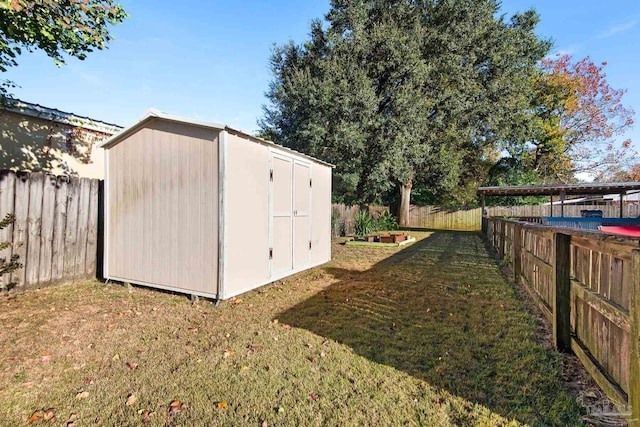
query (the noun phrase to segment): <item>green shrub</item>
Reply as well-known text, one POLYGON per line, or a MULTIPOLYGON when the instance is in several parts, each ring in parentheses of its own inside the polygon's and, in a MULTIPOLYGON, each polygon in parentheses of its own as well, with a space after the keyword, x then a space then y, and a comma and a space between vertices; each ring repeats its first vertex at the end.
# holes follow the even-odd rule
POLYGON ((361 209, 356 216, 354 225, 355 229, 355 234, 359 236, 364 236, 369 234, 373 232, 375 228, 373 219, 369 215, 367 211, 361 209))
POLYGON ((381 231, 389 231, 398 229, 398 224, 396 218, 388 211, 384 211, 382 215, 376 220, 376 230, 381 231))

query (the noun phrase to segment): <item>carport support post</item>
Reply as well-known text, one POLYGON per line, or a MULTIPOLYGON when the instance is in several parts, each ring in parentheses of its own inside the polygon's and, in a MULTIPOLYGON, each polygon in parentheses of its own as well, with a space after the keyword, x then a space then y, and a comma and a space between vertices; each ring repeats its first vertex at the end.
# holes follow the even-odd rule
POLYGON ((570 322, 570 290, 571 286, 570 275, 570 250, 571 236, 560 233, 554 233, 553 271, 552 306, 553 314, 552 318, 553 332, 553 340, 556 350, 564 352, 571 350, 570 322))
POLYGON ((624 203, 624 193, 621 193, 620 196, 620 218, 624 218, 624 207, 623 209, 624 203))
POLYGON ((499 224, 500 222, 499 241, 499 257, 502 261, 505 255, 505 246, 506 224, 506 220, 504 219, 500 219, 499 224))
POLYGON ((487 230, 487 226, 485 216, 485 196, 483 192, 481 195, 481 230, 483 234, 486 234, 487 230))
POLYGON ((553 195, 550 195, 550 217, 553 217, 553 195))
POLYGON ((514 232, 512 245, 513 249, 513 274, 515 283, 519 283, 522 269, 521 264, 521 248, 522 244, 521 242, 522 232, 523 226, 519 221, 514 224, 514 232))
POLYGON ((629 388, 628 403, 631 407, 631 419, 628 426, 640 427, 640 250, 634 250, 632 253, 632 278, 629 297, 630 333, 630 357, 629 388))
POLYGON ((564 205, 565 197, 566 197, 564 192, 562 192, 560 193, 561 209, 561 217, 564 217, 564 205))

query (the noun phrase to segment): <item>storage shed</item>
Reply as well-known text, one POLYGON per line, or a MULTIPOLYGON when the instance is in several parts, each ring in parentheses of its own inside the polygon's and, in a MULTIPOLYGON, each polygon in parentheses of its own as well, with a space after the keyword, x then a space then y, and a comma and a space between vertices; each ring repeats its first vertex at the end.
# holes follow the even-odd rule
POLYGON ((105 188, 105 225, 104 278, 223 300, 303 270, 328 262, 331 257, 331 181, 332 165, 223 125, 185 119, 150 110, 142 119, 104 142, 106 161, 105 188))

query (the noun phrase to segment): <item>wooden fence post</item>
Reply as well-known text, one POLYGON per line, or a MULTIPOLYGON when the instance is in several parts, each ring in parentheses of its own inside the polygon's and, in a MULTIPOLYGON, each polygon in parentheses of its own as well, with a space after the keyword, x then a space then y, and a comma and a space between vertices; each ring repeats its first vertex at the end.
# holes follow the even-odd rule
POLYGON ((518 222, 514 224, 514 232, 512 244, 513 252, 513 274, 515 283, 519 283, 522 269, 521 256, 521 248, 522 244, 521 240, 523 227, 521 223, 518 222))
POLYGON ((506 238, 506 222, 504 219, 500 219, 499 243, 499 251, 498 249, 500 261, 504 258, 505 254, 506 238))
POLYGON ((630 302, 629 306, 630 322, 630 360, 629 389, 628 402, 631 407, 631 419, 628 426, 640 427, 640 250, 634 250, 632 253, 632 280, 630 286, 630 302))
POLYGON ((553 271, 552 306, 553 314, 552 318, 553 330, 553 339, 555 348, 559 351, 571 351, 570 322, 570 291, 571 287, 570 274, 570 250, 571 236, 560 233, 554 233, 553 262, 553 271))

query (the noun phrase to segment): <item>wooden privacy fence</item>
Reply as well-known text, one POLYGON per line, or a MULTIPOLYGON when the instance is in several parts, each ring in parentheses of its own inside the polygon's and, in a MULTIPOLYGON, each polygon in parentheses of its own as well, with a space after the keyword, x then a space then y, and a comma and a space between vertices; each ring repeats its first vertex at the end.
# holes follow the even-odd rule
POLYGON ((553 325, 554 342, 558 350, 572 350, 609 397, 631 410, 635 425, 640 425, 640 248, 638 239, 613 236, 596 232, 549 227, 495 218, 487 218, 484 229, 487 237, 502 259, 511 266, 515 280, 521 282, 553 325))
MULTIPOLYGON (((481 231, 482 216, 481 207, 454 207, 432 206, 420 206, 410 205, 408 228, 420 228, 467 231, 481 231)), ((550 215, 550 205, 526 205, 524 206, 494 206, 486 208, 487 215, 493 217, 527 217, 532 219, 550 215)), ((361 209, 357 206, 349 206, 342 204, 333 204, 332 217, 333 235, 337 236, 354 234, 354 228, 355 217, 361 209)), ((581 210, 602 210, 604 217, 617 218, 619 214, 619 205, 564 205, 564 217, 581 217, 581 210)), ((640 205, 633 203, 625 204, 624 215, 628 218, 635 218, 640 216, 640 205)), ((388 207, 374 206, 367 206, 370 214, 375 215, 389 209, 388 207)), ((555 216, 560 216, 560 207, 556 205, 553 212, 555 216)))
POLYGON ((9 259, 12 254, 17 254, 24 267, 12 273, 10 277, 0 277, 2 289, 13 289, 19 291, 34 287, 39 287, 53 283, 71 281, 95 277, 98 246, 100 237, 98 227, 99 197, 101 181, 93 179, 7 171, 3 170, 0 174, 0 217, 4 218, 7 213, 13 213, 16 218, 14 223, 0 232, 0 242, 11 242, 10 248, 0 252, 0 258, 9 259))

